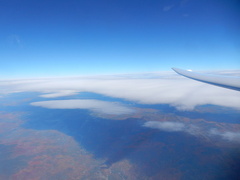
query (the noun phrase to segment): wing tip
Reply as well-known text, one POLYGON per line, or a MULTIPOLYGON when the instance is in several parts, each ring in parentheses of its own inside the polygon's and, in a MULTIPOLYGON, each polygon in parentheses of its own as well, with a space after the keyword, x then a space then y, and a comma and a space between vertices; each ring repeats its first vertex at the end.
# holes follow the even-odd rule
POLYGON ((181 74, 182 69, 177 68, 173 67, 174 68, 170 68, 176 72, 176 73, 181 74))

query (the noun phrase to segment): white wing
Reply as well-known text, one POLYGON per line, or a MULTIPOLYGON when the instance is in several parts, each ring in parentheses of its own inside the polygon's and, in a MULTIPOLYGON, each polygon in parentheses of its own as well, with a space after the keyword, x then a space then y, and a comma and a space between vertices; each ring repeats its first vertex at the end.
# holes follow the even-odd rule
POLYGON ((173 70, 179 74, 192 79, 206 83, 214 85, 219 86, 226 88, 235 90, 240 91, 240 77, 230 76, 216 75, 208 74, 198 73, 190 71, 180 69, 176 68, 172 68, 173 70))

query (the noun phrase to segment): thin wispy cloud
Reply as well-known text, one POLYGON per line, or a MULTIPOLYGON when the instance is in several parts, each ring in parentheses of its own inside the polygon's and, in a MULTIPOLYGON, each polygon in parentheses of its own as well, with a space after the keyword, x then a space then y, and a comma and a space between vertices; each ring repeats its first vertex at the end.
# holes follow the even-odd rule
POLYGON ((161 131, 172 132, 181 132, 189 134, 195 136, 200 137, 205 137, 212 138, 217 136, 219 138, 223 140, 226 140, 230 142, 240 143, 240 132, 225 131, 227 130, 222 131, 216 128, 212 128, 210 129, 189 123, 188 124, 180 122, 162 121, 164 122, 154 121, 148 121, 143 124, 143 127, 151 128, 153 129, 157 129, 161 131))
POLYGON ((148 121, 143 124, 143 127, 153 128, 154 129, 158 129, 162 131, 173 132, 184 132, 195 136, 199 136, 201 134, 202 130, 201 128, 196 125, 195 125, 191 123, 187 123, 187 124, 183 122, 165 121, 148 121))
POLYGON ((130 108, 124 106, 119 103, 115 102, 99 101, 101 100, 85 99, 84 100, 78 99, 74 99, 72 100, 55 100, 43 101, 35 102, 31 103, 31 105, 36 106, 38 106, 51 109, 87 109, 97 113, 110 114, 114 115, 129 114, 134 112, 135 111, 130 108))
POLYGON ((50 93, 47 93, 39 96, 46 98, 54 98, 59 97, 70 96, 78 94, 78 92, 77 91, 69 90, 62 90, 62 91, 50 93))
POLYGON ((142 126, 146 127, 158 129, 165 131, 173 132, 176 131, 184 131, 185 127, 186 126, 182 123, 176 122, 160 122, 154 121, 150 121, 148 122, 147 122, 142 126))
POLYGON ((117 98, 121 98, 143 104, 168 104, 175 107, 179 110, 192 110, 195 106, 209 104, 222 106, 240 109, 240 92, 210 85, 195 81, 173 74, 168 74, 168 76, 159 74, 157 78, 146 78, 144 79, 140 74, 138 79, 135 74, 132 79, 130 75, 126 76, 108 76, 72 78, 51 78, 31 80, 22 80, 0 81, 0 94, 3 94, 19 92, 39 92, 41 97, 50 98, 68 96, 83 92, 90 92, 108 96, 117 98))
POLYGON ((13 46, 22 47, 22 44, 19 36, 15 34, 11 34, 13 35, 8 36, 7 41, 9 45, 13 46))
POLYGON ((231 141, 239 142, 240 144, 240 132, 232 132, 230 131, 222 132, 216 129, 211 129, 210 132, 211 136, 212 135, 218 136, 226 140, 231 141))
POLYGON ((169 6, 164 6, 163 9, 164 12, 170 11, 174 6, 175 5, 167 5, 169 6))

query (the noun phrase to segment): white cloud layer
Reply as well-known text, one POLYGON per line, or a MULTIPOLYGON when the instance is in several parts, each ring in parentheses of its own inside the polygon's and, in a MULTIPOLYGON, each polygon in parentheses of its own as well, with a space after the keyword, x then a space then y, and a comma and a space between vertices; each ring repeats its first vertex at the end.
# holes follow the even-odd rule
POLYGON ((91 92, 113 97, 122 98, 144 104, 170 104, 180 110, 190 110, 199 105, 210 104, 235 108, 240 110, 240 92, 227 89, 206 84, 182 77, 173 73, 156 73, 151 75, 149 73, 144 79, 142 74, 136 75, 125 75, 90 77, 68 78, 46 78, 44 79, 0 81, 0 95, 3 94, 18 92, 37 92, 44 93, 40 96, 47 98, 52 98, 72 95, 83 92, 91 92))
POLYGON ((30 103, 32 104, 30 105, 53 109, 87 109, 97 113, 111 114, 114 115, 129 114, 133 112, 133 110, 118 103, 114 102, 107 102, 98 100, 86 99, 82 100, 76 99, 72 99, 74 100, 57 100, 43 101, 30 103))

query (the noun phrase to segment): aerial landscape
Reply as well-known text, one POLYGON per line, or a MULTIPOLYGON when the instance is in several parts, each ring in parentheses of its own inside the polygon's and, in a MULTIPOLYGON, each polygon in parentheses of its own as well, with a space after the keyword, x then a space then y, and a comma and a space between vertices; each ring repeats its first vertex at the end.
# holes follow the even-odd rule
POLYGON ((0 75, 0 180, 86 180, 90 179, 129 180, 218 180, 237 180, 240 176, 240 91, 220 87, 200 82, 181 76, 173 71, 172 67, 191 69, 206 74, 223 75, 227 77, 240 77, 240 41, 239 2, 234 0, 179 0, 147 1, 131 0, 127 1, 91 0, 50 1, 26 0, 21 1, 9 0, 0 2, 0 64, 1 68, 0 75))

